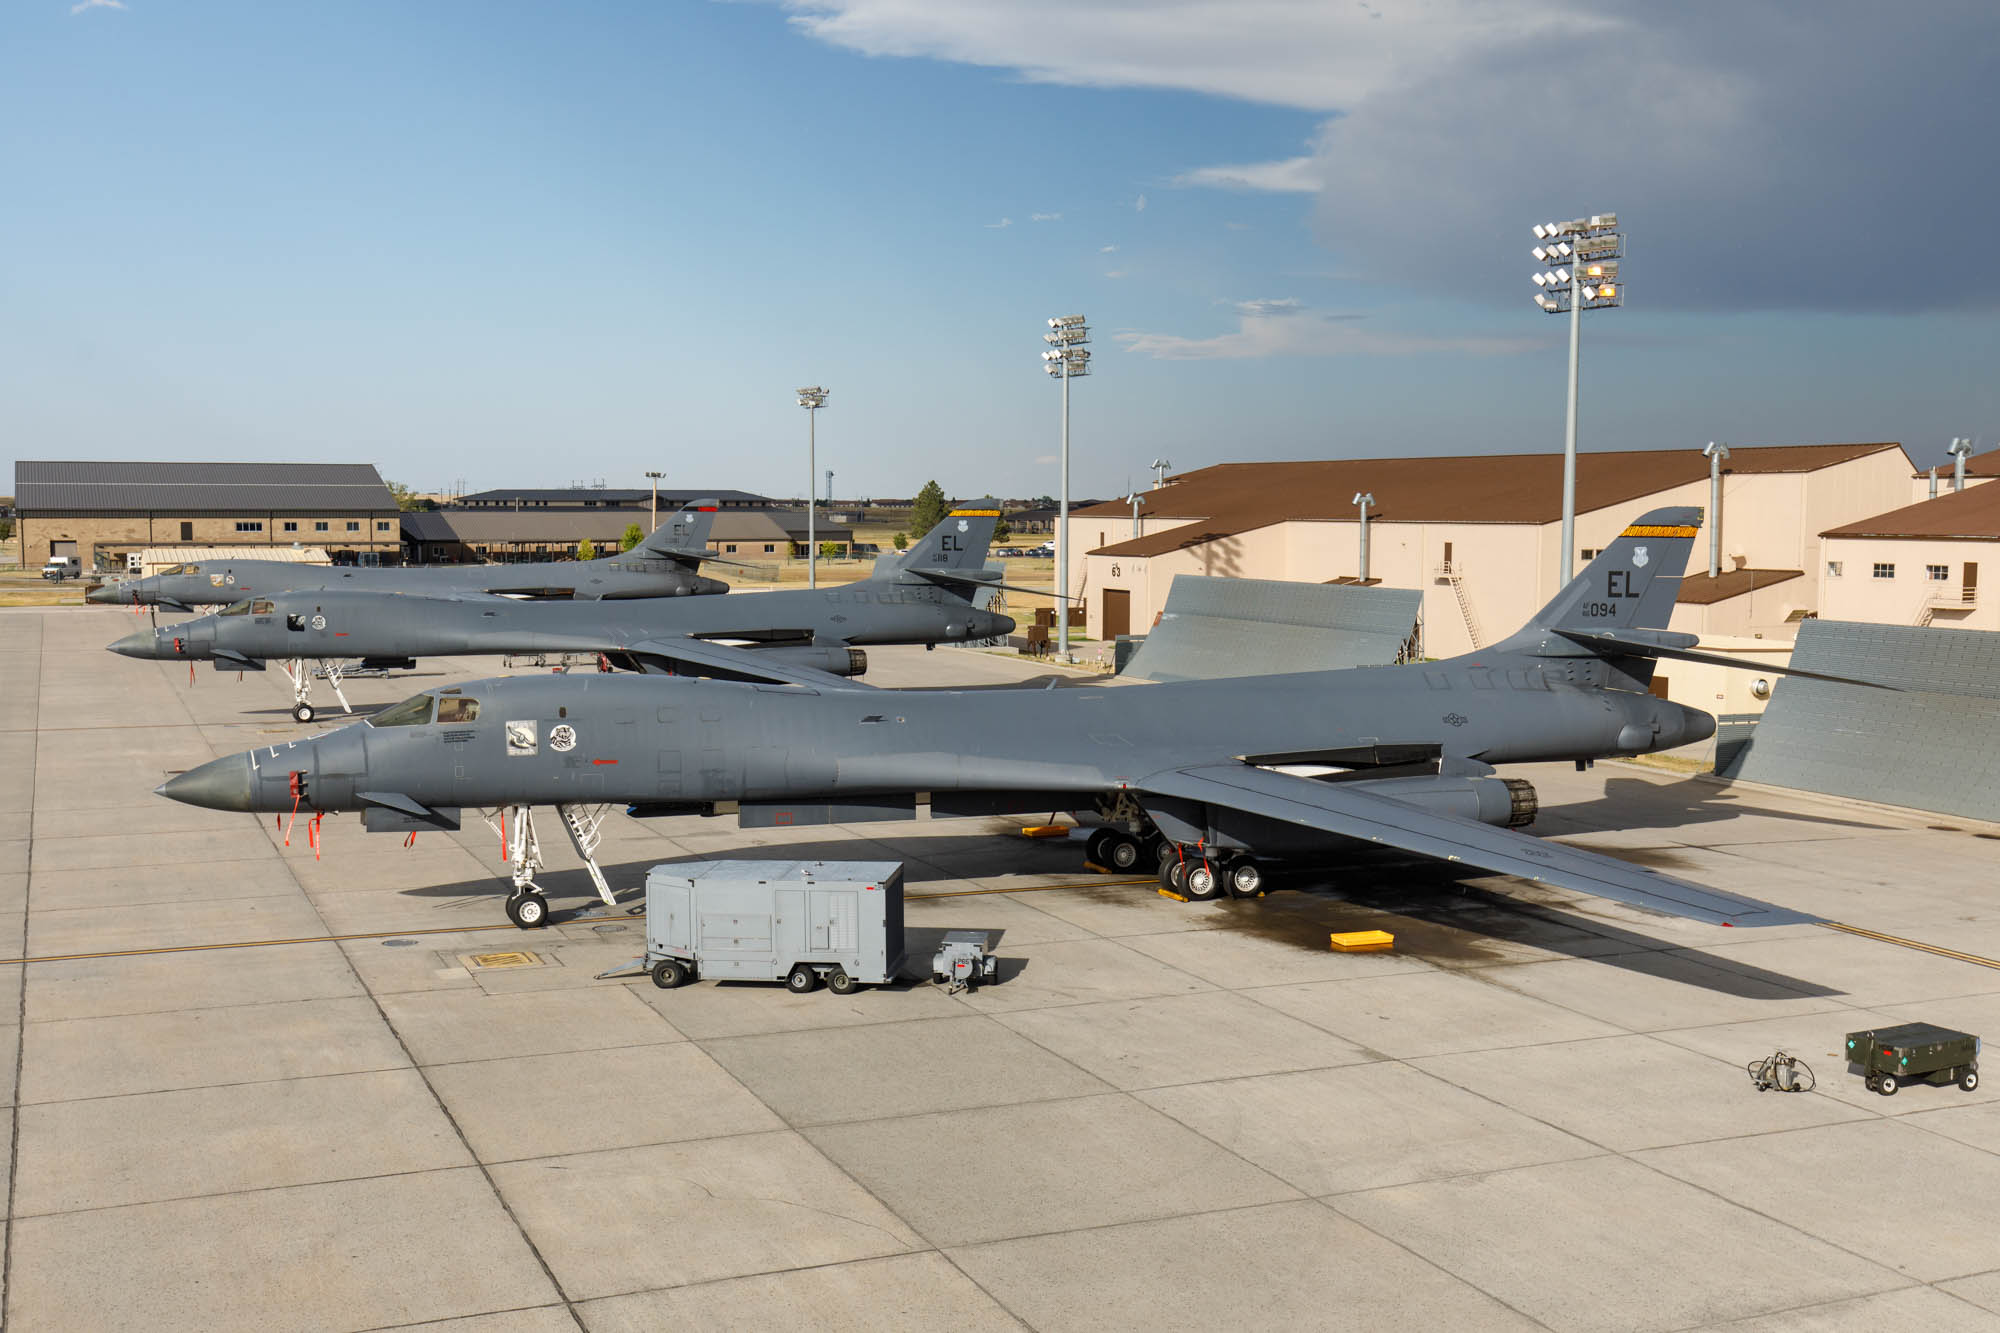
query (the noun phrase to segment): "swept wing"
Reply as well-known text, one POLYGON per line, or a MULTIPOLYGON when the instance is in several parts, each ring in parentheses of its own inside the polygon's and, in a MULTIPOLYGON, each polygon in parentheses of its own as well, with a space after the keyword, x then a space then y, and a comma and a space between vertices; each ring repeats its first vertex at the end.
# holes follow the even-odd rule
POLYGON ((1600 855, 1454 816, 1427 811, 1365 790, 1365 782, 1326 783, 1238 763, 1162 771, 1134 784, 1138 791, 1230 807, 1247 813, 1525 879, 1713 924, 1755 926, 1818 922, 1820 918, 1667 876, 1600 855))

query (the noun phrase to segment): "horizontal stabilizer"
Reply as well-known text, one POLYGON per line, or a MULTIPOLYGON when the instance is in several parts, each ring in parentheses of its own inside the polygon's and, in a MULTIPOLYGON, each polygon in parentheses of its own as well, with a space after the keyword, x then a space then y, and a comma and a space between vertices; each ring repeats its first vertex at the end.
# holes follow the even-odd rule
MULTIPOLYGON (((1817 680, 1893 691, 1898 688, 1885 683, 1822 673, 1773 663, 1747 660, 1723 654, 1708 653, 1655 641, 1651 635, 1557 628, 1555 632, 1565 639, 1606 656, 1624 655, 1685 661, 1817 680)), ((1693 638, 1677 635, 1673 638, 1693 638)))
POLYGON ((936 569, 914 569, 905 572, 932 583, 957 589, 991 588, 1080 602, 1083 598, 1057 593, 1049 589, 1032 588, 936 569))
POLYGON ((1678 879, 1591 852, 1452 815, 1435 812, 1367 790, 1366 781, 1322 782, 1243 765, 1213 765, 1156 773, 1134 784, 1136 791, 1209 804, 1367 842, 1713 924, 1736 926, 1761 926, 1818 922, 1820 918, 1678 879))

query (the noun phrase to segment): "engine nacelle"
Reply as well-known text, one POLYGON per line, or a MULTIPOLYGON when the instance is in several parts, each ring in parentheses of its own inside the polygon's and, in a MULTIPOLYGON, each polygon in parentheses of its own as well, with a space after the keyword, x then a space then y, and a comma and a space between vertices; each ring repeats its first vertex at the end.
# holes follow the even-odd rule
POLYGON ((841 677, 859 676, 867 670, 867 657, 862 649, 834 646, 777 646, 751 649, 757 659, 778 662, 790 666, 817 670, 841 677))
POLYGON ((1487 776, 1430 776, 1354 780, 1352 786, 1432 812, 1453 815, 1504 828, 1521 828, 1533 823, 1539 808, 1533 785, 1522 779, 1487 776))

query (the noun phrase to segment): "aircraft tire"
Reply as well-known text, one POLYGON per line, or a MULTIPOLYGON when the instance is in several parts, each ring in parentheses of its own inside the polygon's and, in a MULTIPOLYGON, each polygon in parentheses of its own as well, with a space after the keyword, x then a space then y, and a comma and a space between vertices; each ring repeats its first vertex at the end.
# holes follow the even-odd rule
POLYGON ((310 723, 315 715, 315 709, 308 703, 299 703, 292 709, 292 715, 298 723, 310 723))
POLYGON ((1235 862, 1227 868, 1225 876, 1229 891, 1234 897, 1245 898, 1255 897, 1263 891, 1265 878, 1262 868, 1253 861, 1244 859, 1235 862))
POLYGON ((651 970, 651 976, 655 985, 662 989, 673 989, 685 984, 690 978, 686 966, 676 959, 666 958, 655 964, 651 970))
POLYGON ((545 927, 548 921, 549 909, 546 897, 536 891, 511 895, 506 901, 505 910, 511 922, 521 929, 533 929, 545 927))
POLYGON ((1205 859, 1189 862, 1183 878, 1182 893, 1192 901, 1209 901, 1223 896, 1226 891, 1222 877, 1213 861, 1205 859))
POLYGON ((835 994, 844 996, 853 993, 861 987, 861 983, 855 980, 841 968, 837 967, 829 972, 826 979, 829 990, 835 994))
POLYGON ((1113 834, 1111 830, 1099 829, 1090 834, 1086 842, 1085 859, 1088 863, 1108 869, 1115 869, 1108 857, 1107 847, 1113 834))
POLYGON ((795 994, 805 994, 817 990, 819 983, 819 975, 813 968, 805 964, 801 963, 794 966, 786 977, 786 987, 795 994))
POLYGON ((1103 843, 1095 860, 1097 864, 1120 873, 1144 873, 1152 868, 1146 864, 1146 849, 1138 840, 1122 832, 1110 830, 1105 832, 1103 843))

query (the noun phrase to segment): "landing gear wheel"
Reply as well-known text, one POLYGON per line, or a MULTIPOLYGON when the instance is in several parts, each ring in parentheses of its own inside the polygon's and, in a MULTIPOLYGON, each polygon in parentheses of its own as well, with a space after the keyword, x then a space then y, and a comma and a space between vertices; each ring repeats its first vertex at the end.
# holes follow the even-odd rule
POLYGON ((291 713, 297 723, 310 723, 316 715, 313 705, 302 702, 295 705, 291 713))
POLYGON ((690 978, 688 970, 678 959, 666 958, 655 964, 651 970, 651 976, 654 984, 661 989, 673 989, 685 984, 690 978))
POLYGON ((786 984, 789 990, 796 994, 805 994, 816 990, 819 984, 819 974, 811 967, 802 963, 794 966, 786 977, 786 984))
POLYGON ((1885 1074, 1879 1077, 1877 1090, 1880 1095, 1887 1097, 1896 1095, 1900 1087, 1898 1078, 1892 1074, 1885 1074))
POLYGON ((1214 863, 1206 859, 1188 862, 1184 877, 1184 893, 1192 901, 1208 901, 1222 896, 1225 891, 1222 881, 1214 863))
POLYGON ((1255 897, 1264 890, 1264 872, 1255 862, 1243 860, 1235 863, 1228 869, 1227 880, 1229 891, 1235 896, 1241 898, 1255 897))
POLYGON ((1145 865, 1146 849, 1138 840, 1123 832, 1111 831, 1105 835, 1105 840, 1096 859, 1098 864, 1121 873, 1144 873, 1149 867, 1145 865))
POLYGON ((512 895, 507 899, 505 907, 506 913, 512 923, 523 929, 533 929, 547 926, 549 907, 546 899, 541 893, 531 891, 512 895))
POLYGON ((1961 1089, 1968 1092, 1974 1091, 1977 1087, 1979 1082, 1979 1076, 1976 1069, 1965 1069, 1959 1073, 1957 1082, 1961 1089))
POLYGON ((1172 892, 1183 895, 1187 893, 1186 880, 1189 869, 1194 863, 1175 855, 1164 861, 1159 875, 1164 885, 1172 892))
POLYGON ((829 990, 838 995, 850 995, 860 988, 861 984, 840 968, 836 967, 830 971, 826 979, 829 990))
POLYGON ((1091 834, 1086 842, 1085 859, 1088 863, 1109 869, 1113 868, 1106 851, 1106 844, 1113 835, 1110 830, 1100 829, 1091 834))
POLYGON ((1170 844, 1157 859, 1156 876, 1161 887, 1175 892, 1179 891, 1174 881, 1174 874, 1179 865, 1179 859, 1170 844))

